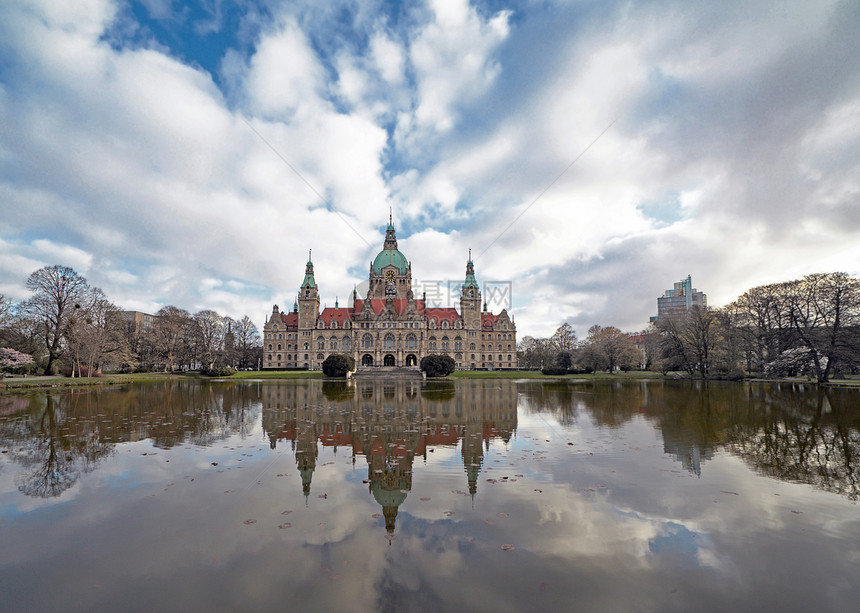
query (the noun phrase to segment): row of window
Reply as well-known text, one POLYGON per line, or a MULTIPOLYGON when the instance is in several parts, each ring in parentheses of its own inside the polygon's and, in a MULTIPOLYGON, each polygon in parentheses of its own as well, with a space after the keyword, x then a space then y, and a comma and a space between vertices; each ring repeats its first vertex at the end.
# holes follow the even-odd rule
MULTIPOLYGON (((394 328, 400 326, 406 328, 419 329, 423 327, 423 322, 360 322, 360 328, 372 328, 376 327, 385 328, 394 328)), ((449 320, 443 319, 438 327, 442 329, 448 329, 450 326, 449 320)), ((329 324, 329 329, 338 329, 338 322, 332 318, 329 324)), ((457 329, 462 329, 462 321, 456 318, 453 327, 457 329)), ((325 329, 325 323, 319 318, 316 325, 317 329, 325 329)), ((342 329, 348 329, 352 327, 350 320, 345 320, 342 325, 342 329)), ((433 329, 437 328, 436 320, 432 319, 429 322, 429 328, 433 329)), ((510 339, 511 334, 497 333, 497 338, 501 339, 506 337, 510 339)), ((275 333, 265 335, 266 338, 275 339, 275 333)), ((507 331, 507 324, 502 324, 502 329, 507 331)), ((276 338, 280 339, 284 337, 282 334, 278 333, 276 338)), ((278 325, 274 324, 272 330, 278 330, 278 325)), ((492 339, 492 332, 487 336, 492 339)), ((288 338, 292 338, 291 334, 288 338)))
MULTIPOLYGON (((450 350, 450 340, 447 336, 443 336, 439 345, 435 336, 431 336, 428 340, 428 349, 434 350, 440 347, 444 350, 450 350)), ((418 345, 415 334, 408 334, 405 340, 405 349, 417 349, 418 345)), ((386 334, 383 340, 383 349, 395 349, 395 339, 392 334, 386 334)), ((373 336, 366 333, 362 339, 362 349, 372 349, 374 342, 373 336)), ((351 350, 351 341, 350 337, 343 337, 341 346, 343 350, 351 350)), ((316 346, 317 350, 325 350, 326 344, 324 337, 318 337, 316 346)), ((329 341, 328 348, 332 350, 338 350, 338 340, 333 336, 329 341)), ((459 351, 463 349, 461 337, 456 337, 454 343, 454 350, 459 351)), ((482 344, 482 350, 492 350, 492 345, 482 344)), ((469 350, 476 350, 476 343, 469 343, 469 350)), ((306 350, 310 349, 310 343, 305 342, 303 348, 306 350)), ((499 351, 503 351, 503 344, 499 343, 497 347, 499 351)), ((273 343, 269 343, 268 348, 271 352, 274 348, 273 343)), ((293 349, 292 344, 287 344, 286 348, 288 351, 293 349)), ((507 351, 512 351, 512 345, 507 343, 507 351)), ((282 343, 277 344, 277 350, 282 350, 282 343)))

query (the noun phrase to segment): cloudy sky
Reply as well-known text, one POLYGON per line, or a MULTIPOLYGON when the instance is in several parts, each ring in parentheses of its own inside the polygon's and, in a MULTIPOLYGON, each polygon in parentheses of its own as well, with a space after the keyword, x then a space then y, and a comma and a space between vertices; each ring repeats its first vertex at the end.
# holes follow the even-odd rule
POLYGON ((382 243, 390 209, 418 287, 462 280, 470 247, 479 281, 491 283, 498 303, 509 299, 521 335, 549 335, 561 322, 570 321, 581 337, 593 323, 637 331, 656 310, 656 297, 688 274, 714 307, 726 304, 752 286, 824 271, 860 272, 860 2, 849 1, 677 1, 429 0, 422 2, 155 0, 4 0, 0 13, 0 292, 17 300, 26 297, 26 276, 44 265, 72 266, 123 308, 152 312, 169 303, 194 312, 207 307, 230 316, 250 315, 260 327, 273 302, 291 309, 310 248, 324 304, 345 303, 382 243))

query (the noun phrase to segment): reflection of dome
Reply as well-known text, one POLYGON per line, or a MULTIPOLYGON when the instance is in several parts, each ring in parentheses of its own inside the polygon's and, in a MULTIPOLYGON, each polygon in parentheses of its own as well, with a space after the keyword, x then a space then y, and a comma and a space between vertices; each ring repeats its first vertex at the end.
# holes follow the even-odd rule
POLYGON ((397 489, 386 489, 380 481, 375 481, 371 486, 371 491, 373 496, 377 503, 384 507, 397 507, 406 499, 407 494, 404 490, 406 484, 398 482, 397 489))
POLYGON ((382 507, 386 530, 389 533, 393 533, 395 528, 395 522, 399 505, 405 501, 407 494, 405 490, 407 484, 401 480, 397 480, 397 489, 386 489, 380 481, 375 481, 371 486, 371 491, 375 499, 382 507))
POLYGON ((409 266, 408 262, 404 255, 399 250, 393 249, 384 249, 377 255, 372 264, 373 270, 376 274, 381 274, 383 268, 390 265, 397 266, 399 274, 407 274, 409 266))

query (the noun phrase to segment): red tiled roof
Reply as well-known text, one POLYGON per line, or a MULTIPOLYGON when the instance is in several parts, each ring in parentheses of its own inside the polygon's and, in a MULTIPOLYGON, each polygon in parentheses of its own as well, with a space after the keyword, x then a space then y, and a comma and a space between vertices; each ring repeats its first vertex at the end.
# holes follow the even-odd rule
POLYGON ((426 308, 425 312, 427 319, 435 322, 438 327, 443 320, 449 321, 449 326, 453 328, 454 322, 460 318, 460 317, 455 308, 449 307, 442 308, 426 308))
POLYGON ((280 316, 283 322, 287 327, 289 329, 297 329, 298 325, 298 312, 290 312, 288 313, 280 313, 280 316))
POLYGON ((481 317, 482 323, 482 327, 487 328, 492 328, 499 316, 491 313, 482 313, 481 317))
POLYGON ((426 446, 430 446, 445 445, 452 446, 457 444, 459 438, 456 432, 452 430, 446 433, 440 430, 435 433, 428 433, 426 436, 426 446))
POLYGON ((323 427, 323 432, 318 436, 319 440, 323 446, 348 446, 353 444, 353 438, 352 434, 343 432, 343 427, 336 427, 334 432, 331 431, 331 427, 327 424, 323 427))
POLYGON ((323 321, 326 327, 330 327, 332 319, 337 322, 339 327, 342 327, 343 321, 351 321, 353 316, 352 309, 343 307, 339 308, 325 307, 318 318, 323 321))

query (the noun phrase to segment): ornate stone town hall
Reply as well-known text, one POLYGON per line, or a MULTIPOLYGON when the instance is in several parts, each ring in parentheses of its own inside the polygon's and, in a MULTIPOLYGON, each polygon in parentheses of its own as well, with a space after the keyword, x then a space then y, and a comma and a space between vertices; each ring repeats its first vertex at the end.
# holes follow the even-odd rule
POLYGON ((504 309, 497 315, 487 311, 486 303, 482 304, 481 294, 471 259, 467 262, 459 308, 426 306, 426 296, 416 299, 413 294, 411 264, 399 250, 393 225, 389 222, 383 248, 370 265, 368 294, 363 300, 353 289, 352 306, 320 309, 319 291, 311 261, 307 261, 305 275, 292 311, 284 314, 275 304, 271 315, 264 327, 264 369, 303 368, 318 370, 328 355, 338 353, 351 355, 359 366, 417 366, 424 356, 434 354, 448 355, 454 359, 458 369, 516 369, 516 326, 504 309))

